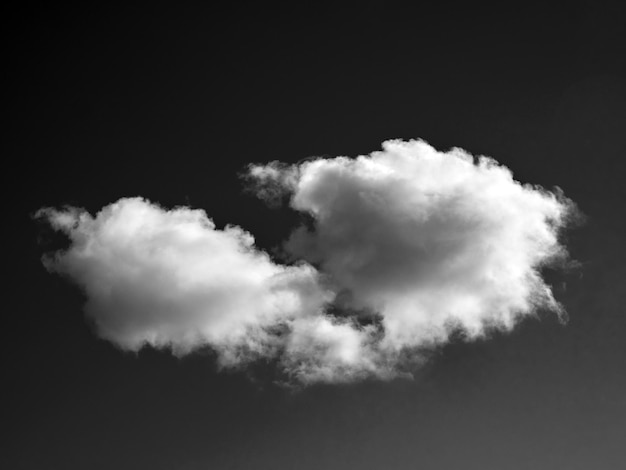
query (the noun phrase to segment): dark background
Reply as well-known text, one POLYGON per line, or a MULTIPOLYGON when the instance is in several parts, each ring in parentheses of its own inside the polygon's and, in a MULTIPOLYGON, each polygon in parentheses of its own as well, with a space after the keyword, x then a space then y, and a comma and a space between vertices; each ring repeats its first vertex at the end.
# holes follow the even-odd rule
POLYGON ((122 6, 43 7, 33 3, 4 10, 4 59, 7 123, 3 145, 8 237, 3 325, 3 428, 1 463, 7 469, 452 469, 626 469, 626 285, 625 210, 626 18, 615 2, 574 1, 562 9, 516 2, 459 7, 441 1, 437 8, 417 3, 402 8, 371 1, 341 7, 329 2, 296 2, 281 8, 232 2, 210 7, 122 6), (285 209, 271 210, 244 192, 238 174, 249 162, 294 161, 313 155, 358 155, 377 150, 384 139, 421 137, 443 151, 453 146, 492 156, 513 170, 519 181, 561 187, 587 217, 586 224, 565 234, 569 248, 581 267, 562 273, 547 273, 571 319, 564 327, 552 313, 527 320, 512 333, 472 344, 455 342, 439 350, 414 380, 311 387, 296 394, 259 377, 255 383, 241 373, 218 373, 208 354, 177 360, 168 353, 149 350, 127 355, 95 337, 81 317, 82 295, 64 280, 46 273, 38 259, 51 245, 49 233, 29 218, 40 206, 79 205, 93 212, 123 196, 141 195, 168 207, 184 204, 205 209, 218 225, 239 224, 254 234, 260 247, 268 249, 281 243, 296 218, 285 209))

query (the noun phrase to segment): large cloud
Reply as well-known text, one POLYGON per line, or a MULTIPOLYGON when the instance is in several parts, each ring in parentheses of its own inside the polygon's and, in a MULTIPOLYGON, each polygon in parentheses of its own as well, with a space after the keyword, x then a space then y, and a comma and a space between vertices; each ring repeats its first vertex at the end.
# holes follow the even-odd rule
POLYGON ((516 182, 508 169, 485 157, 475 159, 459 148, 443 154, 422 141, 386 141, 382 151, 354 159, 345 157, 311 160, 292 166, 276 164, 250 166, 250 173, 263 198, 288 193, 292 208, 310 215, 313 223, 295 230, 285 246, 293 257, 311 262, 332 279, 336 291, 345 293, 343 303, 352 308, 376 312, 381 316, 384 336, 378 347, 395 351, 445 341, 451 331, 461 329, 470 337, 481 336, 491 328, 510 329, 521 316, 531 314, 539 307, 562 310, 538 271, 541 267, 567 255, 558 240, 558 231, 567 221, 574 205, 560 194, 516 182))
POLYGON ((236 367, 260 358, 273 358, 291 379, 302 383, 348 381, 370 376, 386 378, 396 375, 407 358, 416 358, 416 352, 446 341, 452 331, 462 330, 468 338, 484 335, 492 328, 511 329, 518 319, 541 308, 562 310, 540 275, 540 267, 566 256, 557 236, 574 206, 561 195, 515 182, 510 171, 488 158, 475 159, 458 148, 442 154, 422 141, 385 141, 382 151, 353 159, 345 157, 312 160, 296 165, 272 164, 251 166, 249 174, 260 197, 273 200, 288 195, 291 207, 310 215, 311 223, 296 229, 284 246, 296 264, 283 265, 273 262, 267 254, 255 248, 252 236, 237 226, 218 230, 203 211, 184 208, 166 210, 141 198, 123 199, 102 209, 95 217, 74 207, 62 210, 44 209, 38 215, 70 237, 70 248, 44 257, 48 269, 65 274, 82 287, 87 297, 86 311, 100 335, 124 349, 136 350, 146 345, 171 348, 180 355, 208 345, 217 352, 221 365, 236 367))

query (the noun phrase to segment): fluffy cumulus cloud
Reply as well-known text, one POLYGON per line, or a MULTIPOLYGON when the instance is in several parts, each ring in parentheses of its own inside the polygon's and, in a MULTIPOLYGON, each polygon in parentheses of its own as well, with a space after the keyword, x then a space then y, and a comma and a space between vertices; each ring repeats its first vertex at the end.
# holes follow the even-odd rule
POLYGON ((249 167, 249 177, 258 196, 274 203, 287 197, 291 208, 307 215, 307 223, 295 229, 284 245, 290 263, 280 265, 254 246, 253 236, 236 226, 218 230, 203 211, 184 208, 166 210, 140 198, 123 199, 102 209, 95 217, 75 208, 41 210, 40 216, 70 237, 69 249, 47 255, 45 262, 48 269, 67 275, 82 287, 88 298, 86 310, 101 336, 125 349, 136 350, 144 346, 167 347, 180 354, 208 346, 217 352, 222 365, 236 367, 263 358, 272 358, 290 379, 303 383, 348 381, 369 377, 389 378, 398 375, 408 361, 419 360, 419 353, 446 342, 453 332, 461 332, 469 339, 484 336, 494 329, 509 330, 522 318, 542 308, 561 313, 561 308, 541 275, 541 268, 567 258, 558 237, 573 211, 573 204, 558 192, 517 183, 508 169, 485 157, 476 158, 459 149, 441 153, 422 141, 387 141, 381 151, 358 157, 317 158, 295 165, 274 163, 249 167))
POLYGON ((45 209, 38 214, 46 218, 54 227, 67 233, 71 241, 70 249, 44 257, 48 269, 67 275, 83 288, 87 296, 86 313, 94 322, 100 335, 124 349, 137 350, 144 346, 169 347, 181 355, 206 344, 216 348, 223 362, 231 364, 259 355, 267 355, 275 345, 267 329, 299 317, 316 315, 328 296, 319 286, 317 273, 310 265, 284 266, 273 263, 267 254, 254 249, 254 238, 239 227, 229 226, 219 231, 203 211, 179 208, 168 211, 140 198, 121 200, 104 208, 94 218, 84 211, 72 208, 61 211, 45 209))

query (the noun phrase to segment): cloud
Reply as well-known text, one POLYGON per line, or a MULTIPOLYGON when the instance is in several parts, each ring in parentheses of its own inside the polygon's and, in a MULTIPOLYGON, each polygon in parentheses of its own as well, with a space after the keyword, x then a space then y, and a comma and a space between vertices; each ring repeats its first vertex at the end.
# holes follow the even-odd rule
POLYGON ((290 263, 278 264, 254 246, 253 236, 236 226, 218 230, 203 211, 184 208, 166 210, 141 198, 123 199, 102 209, 94 218, 81 209, 43 209, 38 215, 71 238, 69 249, 46 256, 47 268, 66 275, 83 288, 87 297, 86 311, 100 335, 124 349, 137 350, 146 345, 171 348, 179 355, 207 346, 216 351, 222 366, 241 367, 260 358, 272 358, 291 380, 302 383, 351 381, 368 377, 389 378, 399 375, 408 361, 421 360, 420 352, 447 342, 452 333, 461 331, 468 340, 484 336, 494 329, 509 330, 522 318, 544 308, 564 314, 541 275, 541 268, 568 258, 558 236, 576 209, 558 190, 552 192, 515 181, 510 171, 487 157, 475 158, 459 148, 442 153, 420 140, 383 142, 383 150, 359 157, 318 158, 293 165, 277 163, 250 166, 248 175, 253 191, 273 204, 288 198, 290 207, 307 215, 308 221, 295 229, 284 245, 290 263))
POLYGON ((229 226, 219 231, 203 211, 179 208, 168 211, 141 198, 121 199, 104 208, 94 217, 79 209, 71 208, 61 211, 46 209, 39 212, 55 229, 64 231, 71 240, 70 249, 46 256, 45 263, 49 269, 66 275, 82 287, 87 297, 86 313, 93 320, 100 336, 127 350, 137 350, 146 345, 171 348, 180 355, 206 345, 216 348, 224 365, 234 365, 258 356, 271 355, 275 344, 268 328, 295 318, 317 314, 328 295, 319 286, 316 271, 304 262, 293 267, 274 264, 267 254, 254 248, 252 236, 239 227, 229 226))
POLYGON ((475 158, 461 149, 440 153, 423 141, 386 141, 381 151, 356 158, 321 158, 286 167, 275 164, 251 166, 250 172, 262 189, 260 196, 289 192, 291 207, 310 216, 312 223, 297 228, 284 246, 293 258, 307 260, 332 279, 336 292, 347 292, 348 307, 376 312, 381 316, 385 334, 380 347, 398 350, 446 341, 452 330, 460 328, 470 338, 482 336, 491 328, 511 329, 520 317, 531 314, 539 307, 562 311, 540 274, 541 267, 566 257, 566 252, 558 239, 559 230, 567 224, 574 205, 558 192, 551 192, 515 181, 508 169, 487 157, 475 158))

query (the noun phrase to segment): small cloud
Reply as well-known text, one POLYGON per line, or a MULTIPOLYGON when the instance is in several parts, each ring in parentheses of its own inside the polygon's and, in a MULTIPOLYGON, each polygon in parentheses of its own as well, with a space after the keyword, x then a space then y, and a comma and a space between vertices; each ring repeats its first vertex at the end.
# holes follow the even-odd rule
POLYGON ((275 346, 267 329, 277 323, 290 321, 297 317, 316 314, 329 295, 319 288, 316 271, 305 263, 295 266, 274 265, 267 254, 255 248, 252 235, 233 225, 219 231, 203 211, 184 208, 166 210, 141 198, 122 199, 104 208, 94 217, 82 210, 71 208, 60 211, 45 208, 39 215, 46 218, 53 227, 66 233, 72 242, 68 250, 45 256, 44 261, 49 270, 66 275, 83 289, 87 297, 86 312, 95 324, 99 335, 123 349, 135 351, 147 345, 162 348, 171 348, 176 354, 184 354, 207 345, 219 352, 221 361, 231 364, 270 354, 275 346))

